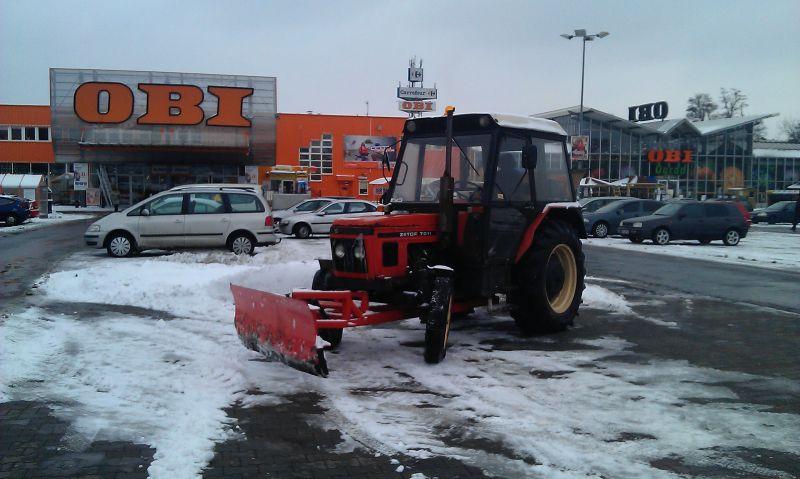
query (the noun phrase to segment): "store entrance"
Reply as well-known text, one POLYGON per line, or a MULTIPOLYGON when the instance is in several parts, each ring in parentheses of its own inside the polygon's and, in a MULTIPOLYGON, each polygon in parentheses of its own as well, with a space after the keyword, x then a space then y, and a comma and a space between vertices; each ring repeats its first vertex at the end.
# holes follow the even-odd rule
POLYGON ((120 205, 129 206, 134 204, 144 199, 145 197, 145 180, 143 175, 131 175, 119 174, 116 176, 117 180, 117 189, 120 205))

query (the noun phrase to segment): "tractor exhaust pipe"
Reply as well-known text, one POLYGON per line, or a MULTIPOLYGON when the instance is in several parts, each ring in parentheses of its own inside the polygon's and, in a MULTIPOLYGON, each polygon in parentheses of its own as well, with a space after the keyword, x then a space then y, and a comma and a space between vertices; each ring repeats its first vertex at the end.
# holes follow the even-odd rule
POLYGON ((451 173, 452 161, 453 131, 453 116, 455 108, 449 105, 446 109, 446 127, 445 166, 443 175, 440 179, 439 200, 439 224, 440 244, 443 249, 447 249, 453 242, 452 238, 455 224, 455 212, 453 199, 454 185, 454 180, 451 173))

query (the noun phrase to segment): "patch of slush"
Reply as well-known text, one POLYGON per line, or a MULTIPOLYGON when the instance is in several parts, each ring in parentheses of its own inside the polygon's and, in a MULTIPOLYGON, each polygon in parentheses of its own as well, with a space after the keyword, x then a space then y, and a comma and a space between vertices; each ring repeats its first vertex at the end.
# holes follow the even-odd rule
POLYGON ((600 286, 593 284, 587 284, 583 294, 583 306, 589 308, 612 312, 620 314, 632 314, 633 312, 628 302, 623 296, 600 286))

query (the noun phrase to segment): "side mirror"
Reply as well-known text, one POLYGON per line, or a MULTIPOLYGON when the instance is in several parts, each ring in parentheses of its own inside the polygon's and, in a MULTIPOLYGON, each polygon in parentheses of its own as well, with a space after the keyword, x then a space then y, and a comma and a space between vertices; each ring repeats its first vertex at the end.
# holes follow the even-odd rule
POLYGON ((531 170, 536 168, 538 157, 538 151, 536 145, 530 144, 526 144, 522 150, 522 166, 527 169, 531 170))
POLYGON ((150 212, 149 209, 145 208, 144 207, 141 211, 141 216, 150 216, 150 212))

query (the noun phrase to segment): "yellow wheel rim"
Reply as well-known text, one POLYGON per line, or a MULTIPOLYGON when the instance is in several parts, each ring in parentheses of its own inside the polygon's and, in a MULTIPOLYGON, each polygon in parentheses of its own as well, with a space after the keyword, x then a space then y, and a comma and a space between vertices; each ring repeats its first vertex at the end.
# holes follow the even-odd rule
POLYGON ((576 289, 577 283, 577 270, 575 257, 571 248, 565 244, 559 244, 552 250, 547 262, 545 273, 545 284, 547 299, 551 309, 557 314, 561 314, 567 311, 572 303, 576 289))

